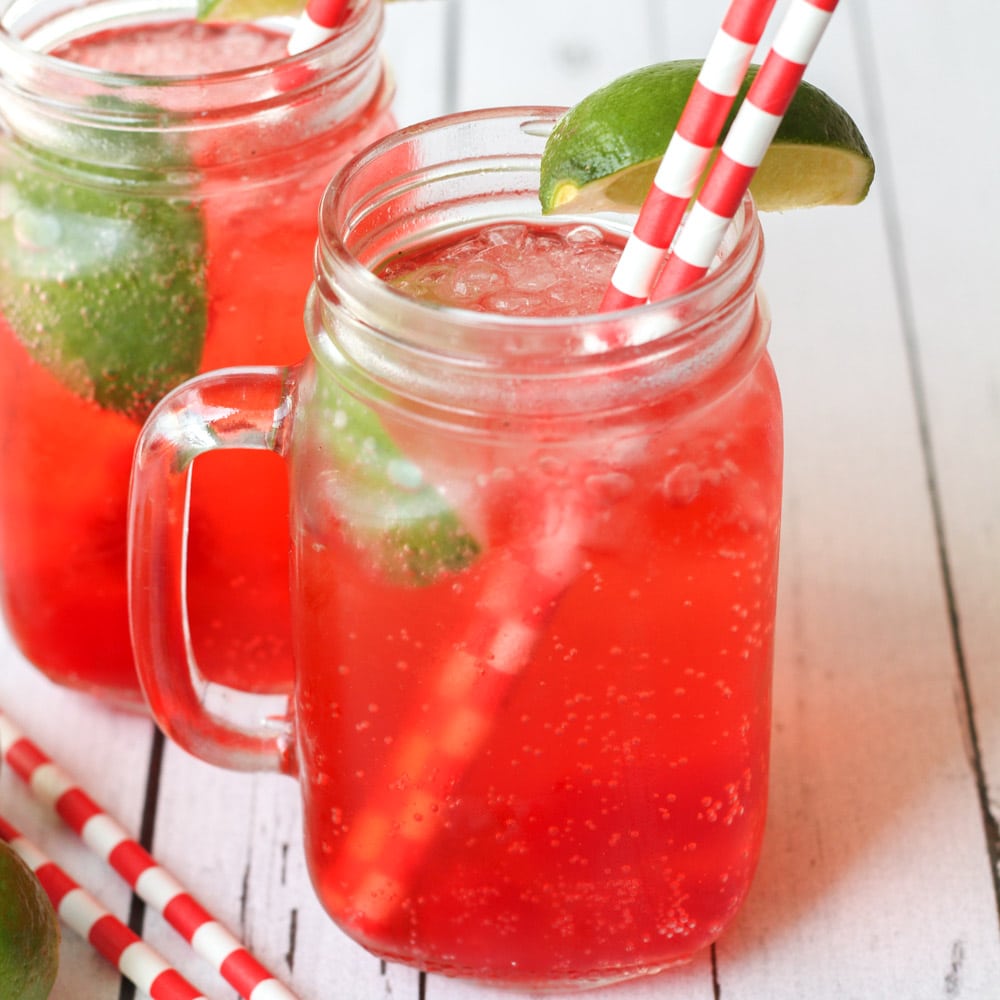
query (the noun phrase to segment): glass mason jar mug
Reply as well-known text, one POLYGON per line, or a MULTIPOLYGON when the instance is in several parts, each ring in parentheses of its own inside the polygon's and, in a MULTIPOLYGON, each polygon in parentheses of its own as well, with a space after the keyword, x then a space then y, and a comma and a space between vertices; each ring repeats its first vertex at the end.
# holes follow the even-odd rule
POLYGON ((781 468, 781 418, 777 386, 765 348, 769 322, 756 287, 762 259, 761 231, 749 198, 732 227, 721 262, 699 286, 671 300, 619 313, 547 318, 480 313, 408 297, 373 274, 383 262, 489 222, 536 219, 538 160, 556 110, 514 108, 443 118, 384 139, 342 169, 323 200, 316 277, 306 314, 312 354, 294 368, 237 370, 200 376, 167 395, 143 431, 132 476, 130 586, 137 663, 154 715, 166 732, 187 749, 223 767, 283 770, 302 783, 307 859, 317 893, 334 920, 371 952, 426 969, 524 988, 553 989, 615 981, 682 962, 716 938, 744 900, 758 856, 765 815, 781 468), (186 480, 195 457, 220 448, 261 448, 279 453, 289 466, 296 685, 285 721, 236 719, 203 676, 185 641, 183 578, 186 480))
MULTIPOLYGON (((52 679, 126 704, 142 704, 130 648, 126 599, 126 508, 131 456, 142 421, 162 393, 196 372, 229 364, 292 364, 307 348, 300 317, 311 280, 319 198, 336 165, 395 126, 389 108, 391 90, 379 51, 383 6, 376 0, 356 1, 340 35, 301 56, 286 57, 290 18, 259 24, 198 24, 192 0, 165 0, 139 5, 122 0, 0 0, 0 436, 5 471, 0 480, 0 576, 6 620, 22 652, 52 679)), ((287 591, 287 495, 282 465, 231 455, 203 462, 194 490, 190 572, 192 635, 204 669, 217 680, 251 689, 287 688, 291 670, 287 591), (257 496, 252 550, 242 545, 250 514, 229 508, 228 498, 252 480, 257 496)))

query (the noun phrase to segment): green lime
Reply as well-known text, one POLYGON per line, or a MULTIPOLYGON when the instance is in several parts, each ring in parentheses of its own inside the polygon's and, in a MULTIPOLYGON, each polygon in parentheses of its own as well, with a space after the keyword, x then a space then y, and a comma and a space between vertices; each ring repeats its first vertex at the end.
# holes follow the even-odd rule
POLYGON ((269 17, 298 15, 305 9, 307 0, 197 0, 197 17, 201 20, 220 20, 249 21, 269 17))
POLYGON ((198 371, 207 318, 203 227, 197 207, 190 202, 88 174, 80 164, 66 160, 26 160, 5 164, 0 182, 0 310, 33 357, 77 395, 141 421, 167 389, 198 371))
POLYGON ((249 21, 272 16, 293 16, 302 12, 306 5, 305 0, 197 0, 197 17, 201 20, 222 20, 249 21))
POLYGON ((35 875, 7 843, 0 840, 0 996, 5 1000, 46 1000, 52 989, 58 969, 60 930, 57 916, 49 899, 35 875))
MULTIPOLYGON (((544 211, 636 211, 641 206, 700 69, 702 61, 686 60, 652 65, 629 73, 587 96, 562 117, 548 139, 541 163, 540 198, 544 211)), ((760 210, 773 211, 822 205, 856 204, 865 198, 874 176, 874 162, 864 138, 849 114, 823 91, 805 82, 801 83, 752 182, 750 188, 760 210)), ((756 72, 752 67, 724 127, 723 138, 756 72)))
POLYGON ((350 541, 364 552, 374 569, 392 581, 407 586, 425 586, 468 566, 481 551, 478 542, 466 529, 442 493, 426 478, 422 470, 401 451, 372 410, 345 391, 321 369, 317 373, 313 433, 332 473, 326 484, 329 501, 350 541))

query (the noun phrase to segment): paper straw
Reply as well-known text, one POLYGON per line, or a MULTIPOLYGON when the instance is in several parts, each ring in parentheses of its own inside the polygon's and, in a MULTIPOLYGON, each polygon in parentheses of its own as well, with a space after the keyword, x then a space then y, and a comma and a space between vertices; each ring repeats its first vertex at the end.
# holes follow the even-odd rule
POLYGON ((476 602, 477 616, 463 643, 438 667, 429 690, 421 693, 419 710, 403 725, 393 755, 373 782, 369 799, 351 824, 333 865, 323 876, 322 893, 334 905, 340 918, 364 929, 387 922, 405 899, 414 877, 447 817, 447 798, 476 759, 500 719, 503 701, 528 659, 558 599, 578 575, 581 561, 580 537, 586 511, 581 505, 562 503, 545 505, 532 542, 516 553, 503 552, 487 570, 485 583, 476 602))
POLYGON ((617 265, 601 305, 602 312, 626 308, 646 301, 655 278, 711 156, 775 4, 777 0, 732 0, 712 43, 654 178, 653 185, 641 208, 638 218, 617 265))
POLYGON ((773 43, 738 112, 709 175, 650 294, 651 300, 659 300, 683 290, 706 273, 795 93, 799 83, 837 5, 838 0, 794 0, 779 27, 773 43))
POLYGON ((299 54, 312 48, 332 37, 345 19, 348 7, 348 0, 309 0, 305 9, 301 15, 289 40, 287 50, 289 55, 299 54))
POLYGON ((0 711, 0 753, 15 773, 25 782, 36 799, 53 809, 70 829, 96 854, 112 867, 144 902, 159 913, 229 984, 248 1000, 296 1000, 295 996, 256 960, 225 927, 218 922, 107 813, 103 810, 0 711))
POLYGON ((88 942, 126 978, 152 1000, 206 1000, 202 993, 186 980, 125 924, 112 914, 4 819, 0 816, 0 838, 7 842, 35 874, 63 922, 88 942))

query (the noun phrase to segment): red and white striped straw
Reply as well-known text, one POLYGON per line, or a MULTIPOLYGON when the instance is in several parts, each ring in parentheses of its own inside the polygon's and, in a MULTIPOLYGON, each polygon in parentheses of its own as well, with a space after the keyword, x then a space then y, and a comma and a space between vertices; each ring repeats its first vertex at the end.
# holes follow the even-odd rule
POLYGON ((601 306, 602 312, 625 308, 645 302, 689 203, 704 172, 776 2, 772 0, 732 0, 712 43, 654 178, 653 185, 642 207, 633 230, 620 258, 601 306))
POLYGON ((794 0, 779 26, 772 45, 739 110, 707 179, 650 294, 652 300, 659 300, 683 290, 706 273, 796 91, 809 62, 827 26, 839 0, 794 0))
POLYGON ((348 0, 308 0, 307 6, 300 16, 295 28, 290 37, 287 49, 289 55, 295 55, 313 48, 334 35, 345 19, 349 5, 348 0))
POLYGON ((479 610, 474 626, 436 670, 431 686, 421 695, 419 711, 404 725, 380 777, 371 783, 372 794, 352 823, 332 866, 323 874, 323 895, 333 901, 342 918, 365 931, 389 921, 407 897, 415 876, 447 817, 447 798, 478 757, 501 716, 502 704, 530 656, 555 602, 580 572, 580 527, 588 513, 579 504, 543 502, 534 536, 520 551, 502 551, 488 568, 476 603, 479 610))
POLYGON ((190 983, 126 925, 112 914, 4 819, 0 816, 0 839, 5 840, 35 874, 63 922, 87 941, 127 979, 152 1000, 206 1000, 203 994, 190 983))
POLYGON ((162 915, 173 928, 246 1000, 296 1000, 295 996, 255 959, 227 929, 217 921, 108 814, 102 809, 0 711, 0 753, 12 769, 27 785, 36 799, 53 809, 71 830, 96 854, 112 867, 144 902, 162 915))

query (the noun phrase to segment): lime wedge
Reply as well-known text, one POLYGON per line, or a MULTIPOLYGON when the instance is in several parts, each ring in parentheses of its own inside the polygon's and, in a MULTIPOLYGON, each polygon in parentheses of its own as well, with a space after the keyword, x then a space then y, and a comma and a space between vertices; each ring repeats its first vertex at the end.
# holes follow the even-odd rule
POLYGON ((273 16, 292 16, 300 14, 306 6, 306 0, 197 0, 197 19, 202 20, 219 20, 250 21, 273 16))
POLYGON ((60 930, 55 910, 37 878, 12 847, 0 839, 0 996, 7 1000, 46 1000, 52 989, 58 971, 60 930))
MULTIPOLYGON (((655 64, 627 74, 584 98, 561 118, 547 142, 541 164, 540 197, 544 212, 637 211, 645 197, 701 67, 701 61, 689 60, 655 64)), ((759 210, 775 211, 823 205, 856 204, 865 198, 874 176, 874 162, 864 138, 849 114, 823 91, 805 82, 801 83, 750 186, 759 210)), ((756 72, 752 67, 724 127, 723 138, 756 72)))
POLYGON ((440 490, 426 478, 422 470, 399 449, 374 412, 345 391, 324 371, 318 368, 312 434, 333 472, 325 483, 327 499, 351 542, 363 551, 375 570, 393 582, 407 586, 425 586, 466 567, 479 555, 480 545, 466 529, 440 490))
MULTIPOLYGON (((299 15, 305 8, 308 0, 197 0, 197 19, 202 20, 219 20, 250 21, 270 17, 299 15)), ((392 0, 383 0, 384 3, 392 0)))
POLYGON ((200 363, 207 317, 202 222, 197 207, 190 202, 132 190, 125 184, 88 177, 80 164, 59 160, 4 163, 0 188, 0 310, 33 357, 77 395, 141 421, 167 389, 197 372, 200 363))

